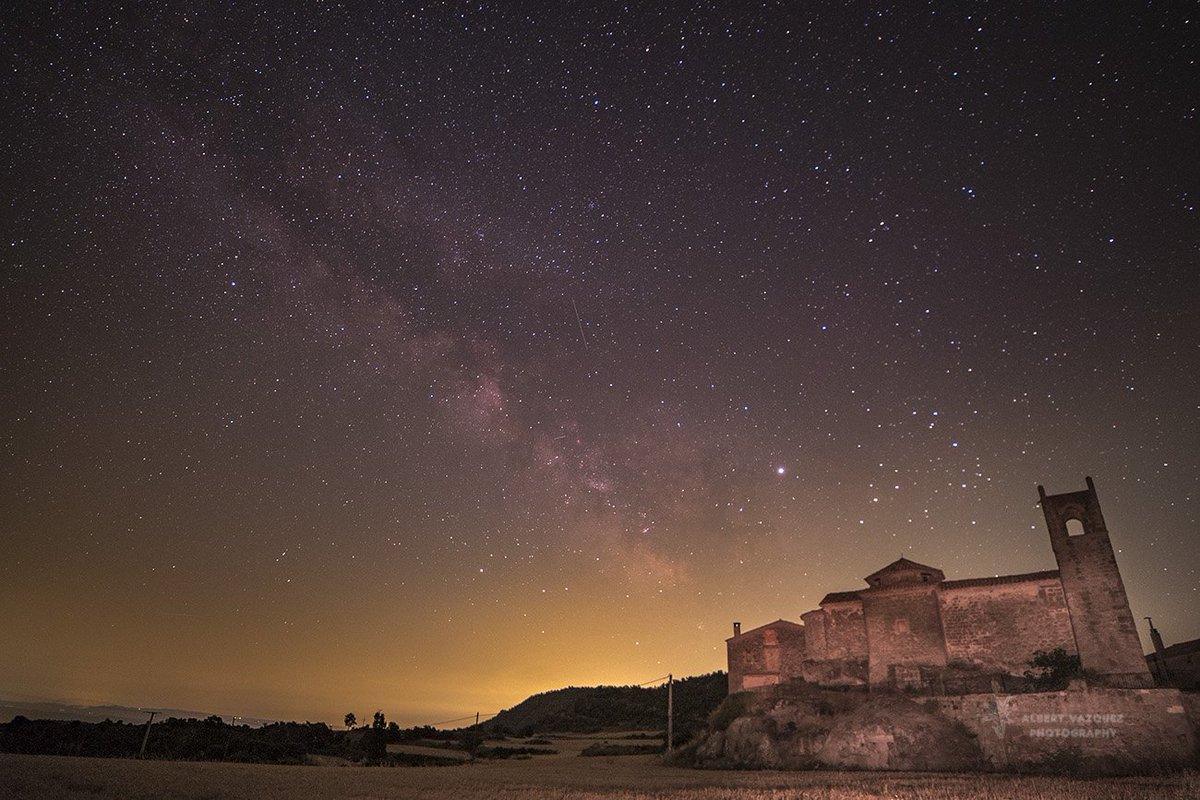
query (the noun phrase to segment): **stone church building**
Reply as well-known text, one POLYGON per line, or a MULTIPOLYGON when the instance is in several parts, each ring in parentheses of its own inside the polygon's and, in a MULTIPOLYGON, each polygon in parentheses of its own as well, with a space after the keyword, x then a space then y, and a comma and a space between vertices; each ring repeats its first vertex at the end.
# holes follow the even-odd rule
POLYGON ((779 620, 743 633, 735 622, 733 637, 727 640, 729 689, 731 693, 799 679, 824 686, 866 686, 962 693, 984 691, 1019 681, 1036 652, 1060 648, 1079 657, 1083 668, 1103 677, 1109 685, 1133 688, 1153 686, 1091 477, 1086 490, 1049 496, 1039 487, 1042 507, 1058 569, 992 578, 947 580, 941 569, 902 558, 868 575, 865 588, 826 594, 817 608, 801 615, 801 623, 779 620))

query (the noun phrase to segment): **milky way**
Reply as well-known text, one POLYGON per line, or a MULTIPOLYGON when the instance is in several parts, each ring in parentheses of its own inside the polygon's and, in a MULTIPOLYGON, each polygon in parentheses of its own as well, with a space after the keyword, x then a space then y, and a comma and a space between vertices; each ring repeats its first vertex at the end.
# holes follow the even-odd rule
POLYGON ((723 668, 729 624, 791 619, 903 553, 961 578, 1054 568, 1035 490, 1076 491, 1093 475, 1136 616, 1152 615, 1168 643, 1196 637, 1198 468, 1197 20, 1157 3, 1104 15, 1086 4, 728 4, 373 4, 25 4, 3 16, 3 240, 0 396, 0 629, 3 694, 332 721, 380 708, 406 725, 513 705, 530 693, 570 684, 625 683, 723 668))

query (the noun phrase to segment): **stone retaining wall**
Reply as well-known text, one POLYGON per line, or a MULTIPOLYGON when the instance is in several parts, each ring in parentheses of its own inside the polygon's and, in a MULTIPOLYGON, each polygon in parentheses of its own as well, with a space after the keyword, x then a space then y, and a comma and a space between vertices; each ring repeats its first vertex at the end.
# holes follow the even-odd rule
POLYGON ((1039 768, 1111 773, 1152 771, 1196 764, 1196 733, 1181 691, 1174 689, 1119 689, 1088 687, 1077 684, 1067 691, 1020 694, 979 694, 931 698, 940 713, 962 723, 976 736, 985 761, 993 768, 1004 771, 1023 771, 1039 768))

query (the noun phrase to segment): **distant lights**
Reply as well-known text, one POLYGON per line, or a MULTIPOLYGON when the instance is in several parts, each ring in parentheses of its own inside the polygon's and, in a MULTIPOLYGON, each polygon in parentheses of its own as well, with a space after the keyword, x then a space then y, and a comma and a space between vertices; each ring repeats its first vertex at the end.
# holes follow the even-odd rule
POLYGON ((775 468, 776 473, 781 476, 786 474, 786 468, 781 465, 775 468))

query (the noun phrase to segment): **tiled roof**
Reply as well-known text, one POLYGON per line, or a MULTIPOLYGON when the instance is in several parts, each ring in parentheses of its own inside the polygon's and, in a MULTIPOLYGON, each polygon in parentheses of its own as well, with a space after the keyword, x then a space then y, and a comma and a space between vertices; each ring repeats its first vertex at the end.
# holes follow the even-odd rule
POLYGON ((860 593, 857 591, 845 591, 841 592, 835 592, 829 593, 823 597, 819 604, 823 606, 830 603, 844 602, 858 600, 860 599, 860 593))
POLYGON ((864 578, 866 582, 871 583, 877 578, 894 573, 929 572, 944 577, 942 570, 938 568, 918 563, 904 557, 900 558, 864 578))
MULTIPOLYGON (((739 635, 742 637, 753 634, 768 628, 777 627, 789 627, 803 630, 803 624, 793 622, 781 619, 777 620, 757 627, 748 631, 744 631, 739 635)), ((729 637, 728 641, 738 637, 729 637)))
MULTIPOLYGON (((972 587, 1021 583, 1046 580, 1057 578, 1061 575, 1057 569, 1039 572, 1002 576, 944 581, 938 584, 944 589, 968 588, 972 587)), ((829 593, 822 598, 819 605, 853 601, 861 599, 861 591, 846 591, 829 593)), ((912 565, 916 562, 907 562, 912 565)))
POLYGON ((1013 575, 944 581, 940 584, 943 589, 965 588, 983 586, 1010 584, 1046 580, 1060 577, 1058 569, 1038 572, 1013 575))

